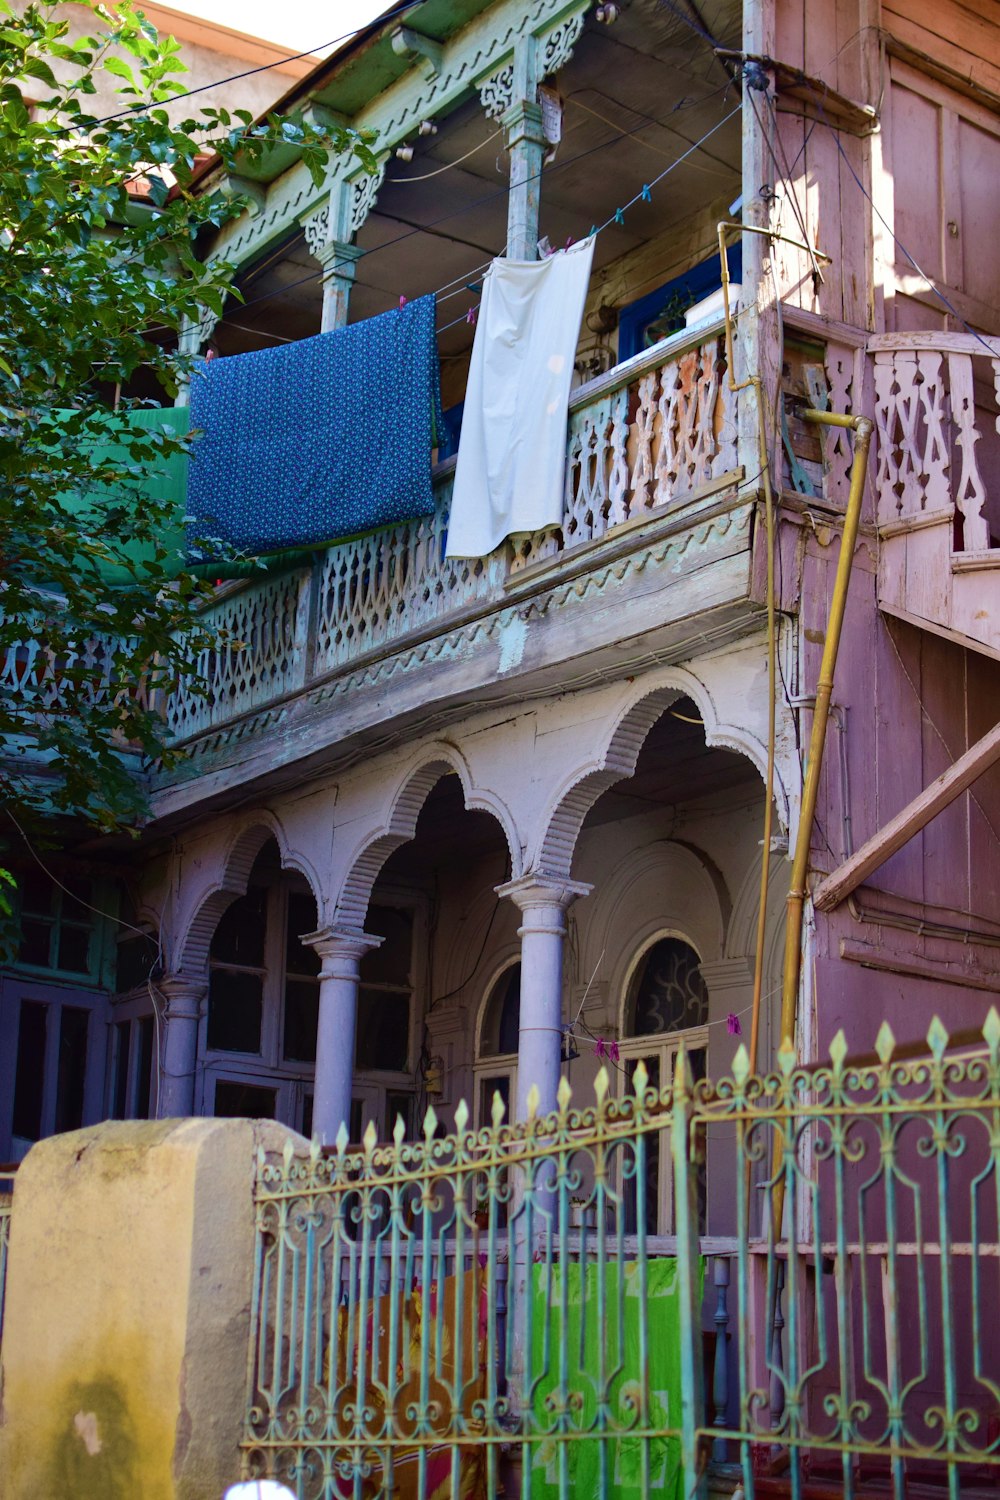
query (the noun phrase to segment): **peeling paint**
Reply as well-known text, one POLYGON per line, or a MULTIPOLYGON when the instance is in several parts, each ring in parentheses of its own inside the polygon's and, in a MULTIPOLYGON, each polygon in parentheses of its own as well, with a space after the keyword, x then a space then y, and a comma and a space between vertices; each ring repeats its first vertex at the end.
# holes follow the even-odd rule
POLYGON ((522 662, 527 639, 527 623, 518 616, 514 616, 502 626, 498 632, 498 638, 500 650, 498 669, 500 675, 515 669, 522 662))

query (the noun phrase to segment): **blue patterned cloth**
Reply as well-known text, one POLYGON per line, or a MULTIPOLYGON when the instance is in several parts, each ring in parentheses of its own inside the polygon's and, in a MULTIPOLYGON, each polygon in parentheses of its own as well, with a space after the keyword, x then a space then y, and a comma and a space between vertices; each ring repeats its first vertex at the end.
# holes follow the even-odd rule
POLYGON ((209 361, 198 368, 191 385, 191 426, 202 433, 193 442, 188 485, 189 541, 210 552, 212 539, 252 555, 324 543, 432 511, 431 450, 442 428, 435 328, 436 299, 428 295, 375 318, 273 349, 209 361))

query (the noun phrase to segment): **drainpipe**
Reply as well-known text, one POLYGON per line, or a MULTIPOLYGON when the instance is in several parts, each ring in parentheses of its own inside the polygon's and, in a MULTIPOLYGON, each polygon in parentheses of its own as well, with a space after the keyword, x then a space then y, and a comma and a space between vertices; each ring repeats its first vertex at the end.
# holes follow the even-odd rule
POLYGON ((801 937, 809 854, 833 687, 860 518, 873 425, 871 419, 809 409, 801 414, 809 422, 853 429, 856 435, 848 501, 845 514, 841 546, 819 674, 787 908, 780 1033, 782 1045, 794 1047, 796 1041, 798 998, 801 967, 801 937))

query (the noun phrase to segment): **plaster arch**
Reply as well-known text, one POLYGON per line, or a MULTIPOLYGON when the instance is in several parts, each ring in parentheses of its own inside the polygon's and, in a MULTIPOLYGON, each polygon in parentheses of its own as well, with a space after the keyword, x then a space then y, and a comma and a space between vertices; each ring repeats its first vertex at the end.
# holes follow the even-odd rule
POLYGON ((173 968, 180 972, 198 974, 207 972, 210 945, 220 918, 232 902, 246 892, 252 867, 265 844, 272 839, 276 842, 282 869, 296 869, 307 881, 320 911, 322 899, 320 882, 309 862, 291 849, 282 822, 269 810, 260 810, 249 815, 221 848, 218 863, 207 879, 208 889, 192 901, 193 909, 187 919, 179 922, 173 968))
POLYGON ((397 780, 388 801, 388 809, 381 823, 358 843, 345 861, 346 872, 333 907, 333 925, 356 930, 362 930, 374 884, 385 862, 396 849, 414 837, 420 813, 431 791, 444 775, 456 773, 461 783, 465 808, 489 812, 501 826, 511 857, 512 879, 522 873, 522 854, 513 819, 505 805, 493 794, 475 786, 467 762, 454 745, 436 744, 423 748, 416 763, 411 763, 397 780))
POLYGON ((601 963, 601 953, 609 956, 606 972, 609 997, 615 1018, 620 1027, 627 982, 641 954, 655 938, 673 936, 691 944, 702 962, 716 962, 724 952, 725 924, 716 886, 704 864, 688 846, 672 841, 653 845, 620 861, 600 890, 590 914, 581 969, 589 976, 601 963))
MULTIPOLYGON (((543 820, 541 834, 526 863, 528 868, 536 868, 558 877, 570 878, 577 841, 585 817, 606 789, 634 774, 645 739, 660 716, 679 698, 688 697, 697 705, 703 722, 706 746, 728 749, 749 759, 765 781, 767 764, 767 746, 747 727, 723 720, 707 682, 688 668, 671 667, 645 678, 641 684, 632 686, 608 719, 600 739, 602 748, 565 778, 550 803, 550 810, 543 820)), ((776 763, 774 785, 776 809, 781 826, 788 826, 788 797, 776 763)))

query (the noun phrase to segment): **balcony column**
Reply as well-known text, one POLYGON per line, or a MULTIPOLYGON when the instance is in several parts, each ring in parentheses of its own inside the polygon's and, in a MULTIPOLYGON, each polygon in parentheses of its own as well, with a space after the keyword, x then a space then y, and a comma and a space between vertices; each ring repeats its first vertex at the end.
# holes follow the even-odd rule
POLYGON ((531 1085, 538 1087, 540 1114, 555 1110, 560 1076, 563 1031, 562 994, 563 941, 566 934, 565 913, 572 901, 591 892, 592 886, 539 872, 521 877, 496 888, 499 895, 512 899, 524 916, 518 934, 521 939, 521 989, 515 1119, 526 1119, 531 1085))
POLYGON ((199 1028, 203 1004, 208 992, 208 975, 173 974, 162 977, 155 982, 155 989, 163 1003, 158 1018, 159 1030, 156 1117, 162 1119, 192 1116, 195 1112, 194 1100, 199 1028))
POLYGON ((347 326, 350 292, 354 279, 356 262, 364 252, 359 247, 337 240, 327 240, 316 257, 324 268, 321 333, 347 326))
POLYGON ((520 260, 536 260, 539 232, 540 174, 547 143, 543 128, 541 108, 537 101, 537 43, 534 37, 521 37, 516 44, 513 63, 512 101, 502 116, 510 158, 510 186, 508 204, 508 229, 506 253, 509 258, 520 260))
MULTIPOLYGON (((206 309, 202 309, 202 316, 196 321, 185 317, 182 321, 178 336, 178 353, 195 358, 202 354, 213 334, 219 319, 215 314, 206 309)), ((175 402, 175 406, 188 406, 190 399, 190 376, 182 373, 178 380, 178 390, 175 402)))
POLYGON ((366 953, 380 946, 383 940, 355 929, 324 928, 300 939, 315 950, 321 959, 316 1056, 313 1101, 313 1135, 326 1145, 334 1144, 341 1125, 349 1129, 354 1064, 357 1010, 361 960, 366 953))

